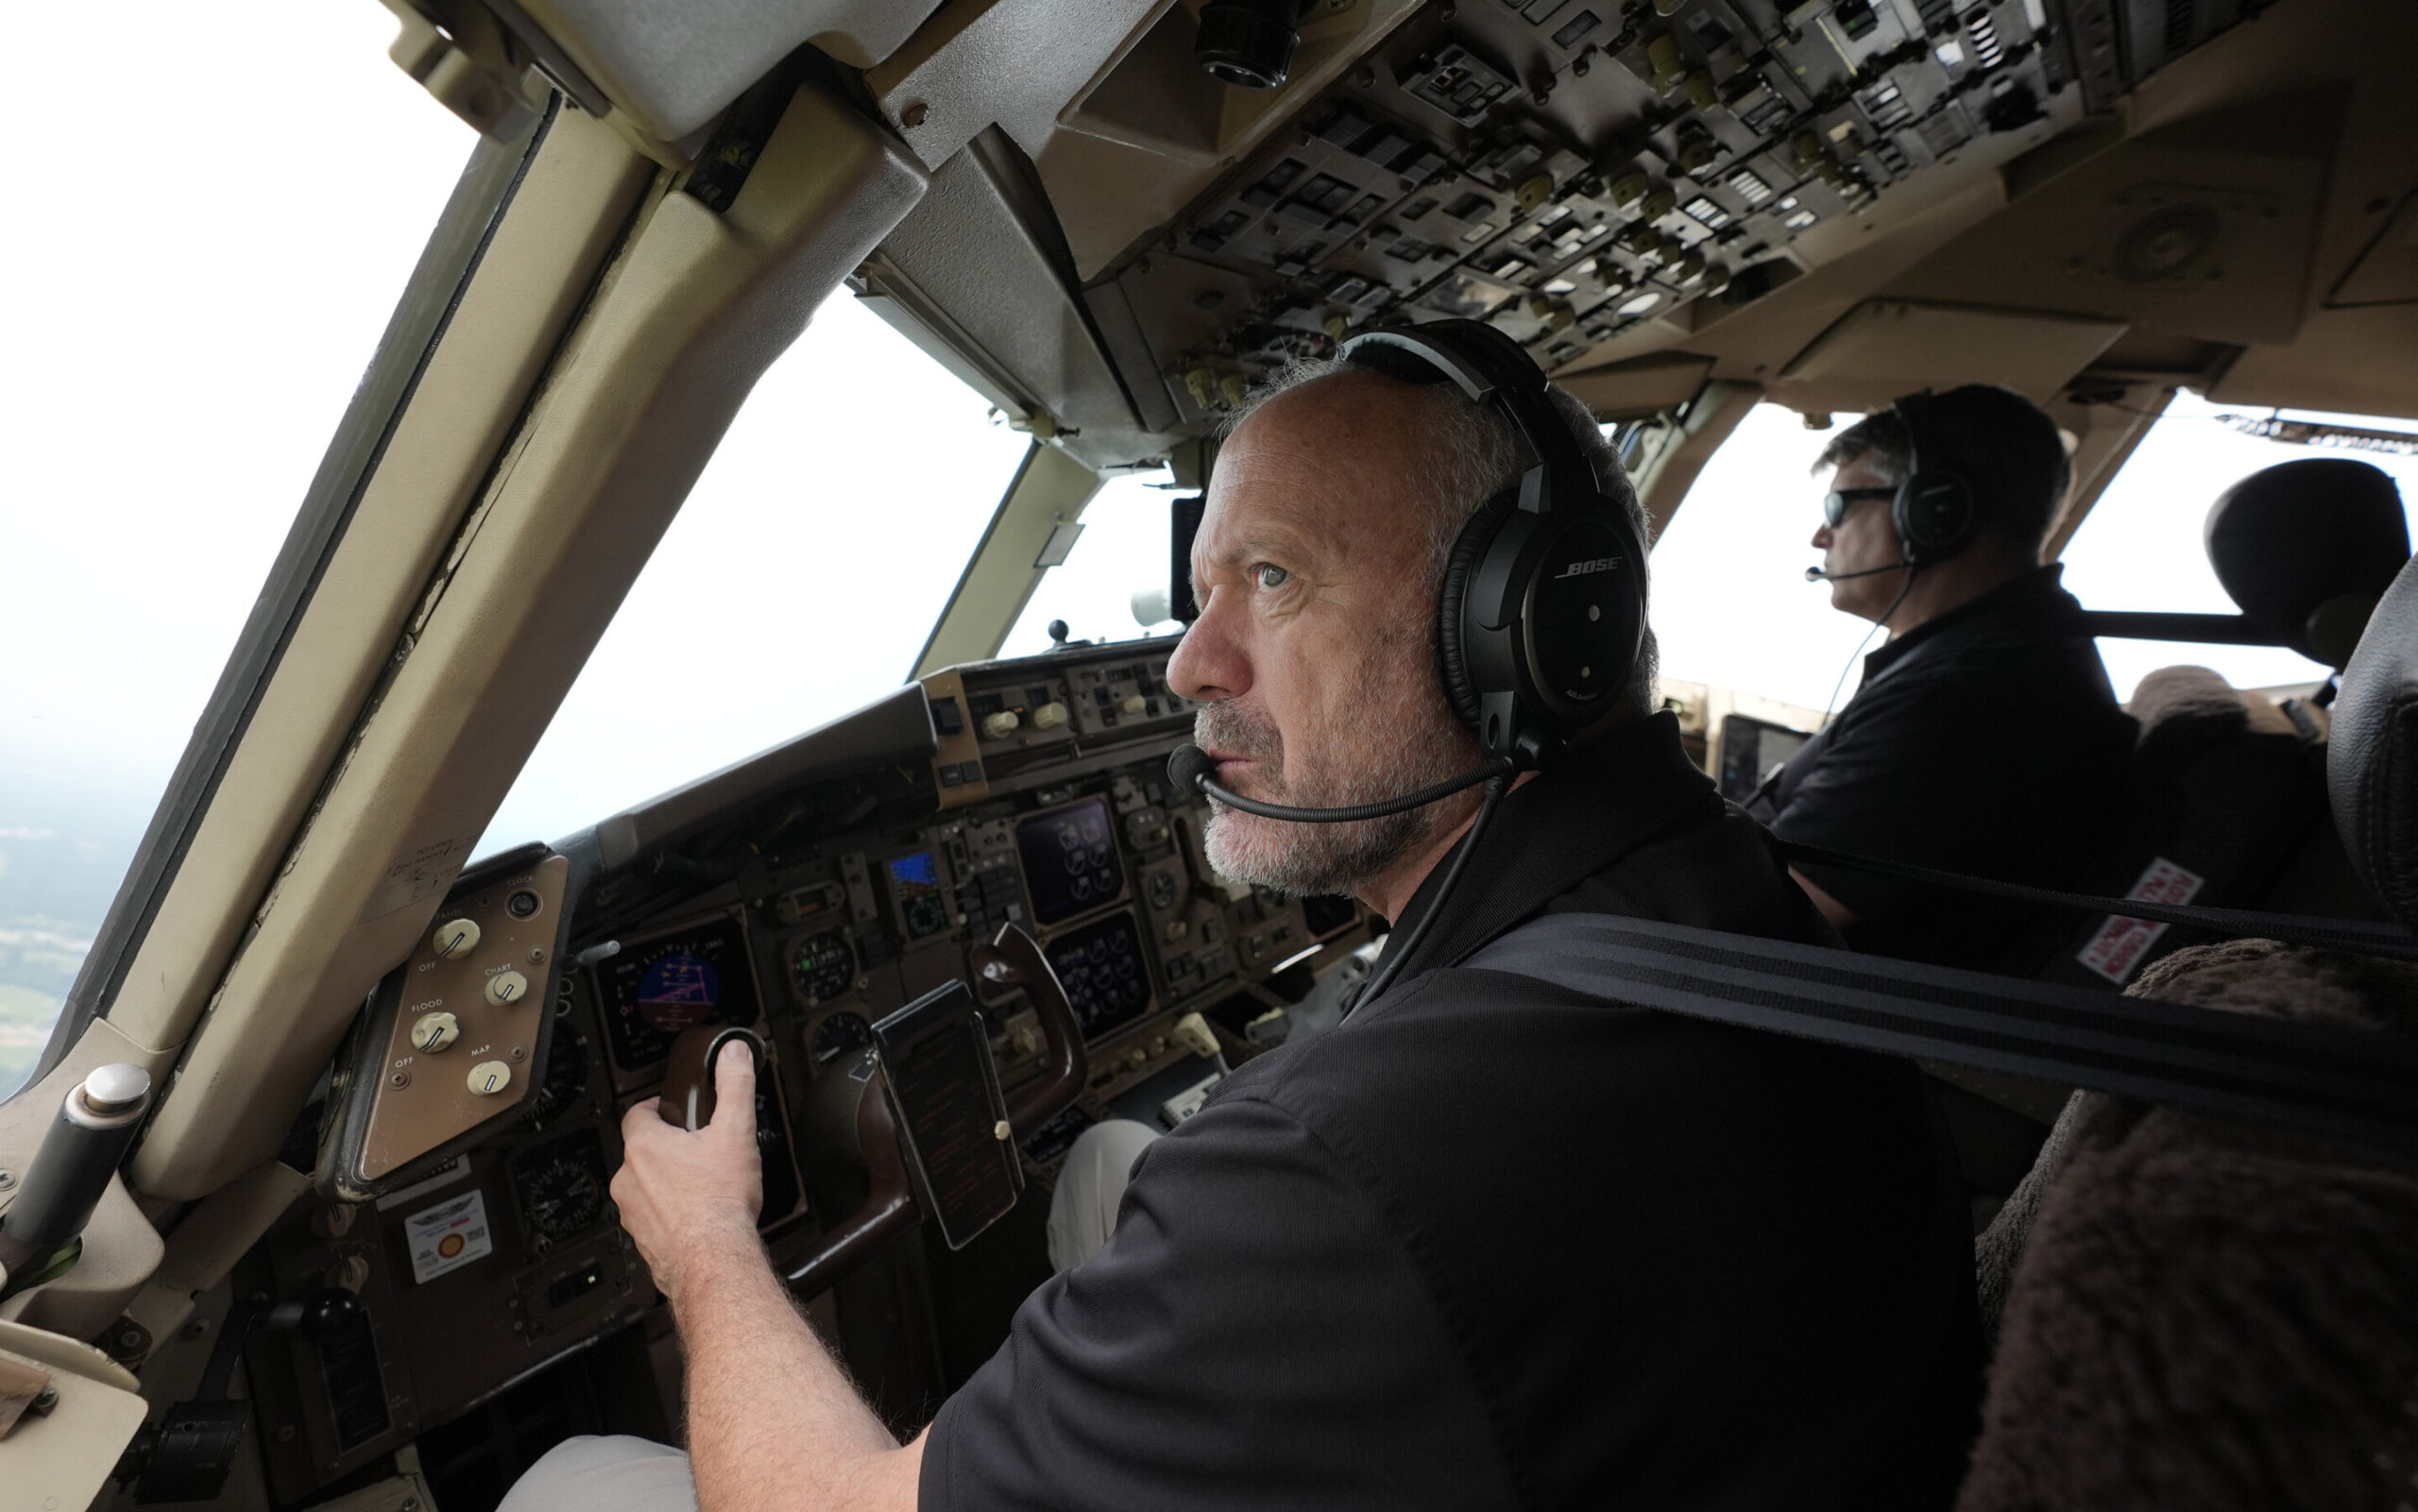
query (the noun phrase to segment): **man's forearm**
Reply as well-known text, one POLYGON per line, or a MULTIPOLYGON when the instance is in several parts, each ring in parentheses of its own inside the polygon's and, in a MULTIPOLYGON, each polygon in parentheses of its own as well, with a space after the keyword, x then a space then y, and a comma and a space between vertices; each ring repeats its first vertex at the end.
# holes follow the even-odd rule
POLYGON ((672 1300, 686 1353, 689 1445, 702 1512, 905 1512, 915 1506, 922 1439, 902 1449, 858 1396, 851 1383, 795 1308, 751 1234, 693 1262, 672 1300))

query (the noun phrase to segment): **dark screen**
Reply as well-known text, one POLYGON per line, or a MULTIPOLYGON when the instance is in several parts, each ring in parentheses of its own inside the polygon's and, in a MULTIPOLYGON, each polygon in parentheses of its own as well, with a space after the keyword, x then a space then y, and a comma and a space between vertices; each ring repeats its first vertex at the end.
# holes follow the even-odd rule
POLYGON ((1131 912, 1122 912, 1048 942, 1044 950, 1087 1040, 1141 1015, 1149 1001, 1151 989, 1144 961, 1137 929, 1131 912))
POLYGON ((1076 916, 1116 898, 1124 886, 1108 804, 1104 797, 1094 797, 1073 805, 1031 816, 1016 824, 1016 841, 1030 892, 1034 920, 1045 926, 1076 916))
POLYGON ((1742 804, 1751 797, 1774 770, 1786 763, 1810 738, 1806 733, 1748 716, 1730 714, 1724 719, 1720 731, 1719 790, 1724 797, 1742 804))
POLYGON ((889 1079, 944 1236, 953 1250, 962 1247, 1014 1206, 1020 1177, 1012 1145, 996 1133, 1005 1113, 990 1062, 988 1039, 970 994, 962 983, 949 983, 876 1026, 889 1079))

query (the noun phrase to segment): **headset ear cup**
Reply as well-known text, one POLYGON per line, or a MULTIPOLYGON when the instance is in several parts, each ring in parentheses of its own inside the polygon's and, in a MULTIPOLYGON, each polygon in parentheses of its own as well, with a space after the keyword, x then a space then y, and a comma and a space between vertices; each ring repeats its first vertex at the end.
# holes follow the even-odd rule
POLYGON ((1919 473, 1910 471, 1890 499, 1891 523, 1899 544, 1901 556, 1910 565, 1920 565, 1927 560, 1929 554, 1922 540, 1914 502, 1914 493, 1920 477, 1919 473))
POLYGON ((1465 661, 1464 605, 1471 580, 1504 518, 1517 503, 1517 494, 1506 493, 1487 501, 1463 526, 1448 558, 1439 607, 1439 658, 1447 703, 1462 722, 1473 730, 1478 727, 1481 708, 1480 695, 1465 661))
POLYGON ((1909 562, 1919 565, 1935 562, 1956 554, 1972 533, 1977 516, 1969 486, 1956 474, 1933 470, 1911 473, 1892 501, 1892 521, 1909 562))

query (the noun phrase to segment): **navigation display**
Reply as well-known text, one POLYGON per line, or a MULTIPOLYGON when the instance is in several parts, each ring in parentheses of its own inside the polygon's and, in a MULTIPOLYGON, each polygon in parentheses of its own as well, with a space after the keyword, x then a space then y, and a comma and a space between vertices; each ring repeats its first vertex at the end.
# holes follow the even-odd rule
POLYGON ((1043 926, 1067 919, 1115 899, 1123 890, 1123 875, 1113 836, 1113 826, 1107 798, 1094 797, 1067 807, 1036 814, 1018 823, 1014 834, 1030 889, 1034 920, 1043 926))
POLYGON ((596 967, 597 983, 614 1060, 624 1071, 638 1070, 663 1062, 676 1034, 696 1024, 752 1026, 759 1014, 743 929, 735 918, 724 918, 629 947, 596 967))

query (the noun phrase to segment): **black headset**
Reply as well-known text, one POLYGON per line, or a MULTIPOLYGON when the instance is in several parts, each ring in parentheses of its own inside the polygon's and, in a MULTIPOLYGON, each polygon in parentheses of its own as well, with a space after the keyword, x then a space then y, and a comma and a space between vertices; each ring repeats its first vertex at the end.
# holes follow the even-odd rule
POLYGON ((1534 460, 1515 484, 1487 501, 1460 531, 1448 561, 1439 608, 1439 661, 1448 702, 1490 755, 1530 768, 1549 758, 1568 738, 1609 710, 1633 675, 1645 627, 1646 589, 1643 547, 1628 506, 1604 493, 1587 456, 1550 397, 1545 373, 1515 341, 1483 322, 1456 319, 1364 332, 1341 345, 1342 360, 1412 384, 1451 383, 1473 402, 1489 406, 1511 424, 1534 460))
POLYGON ((1968 479, 1923 440, 1933 395, 1927 390, 1899 398, 1890 407, 1905 432, 1909 454, 1905 475, 1891 500, 1891 518, 1909 567, 1931 565, 1953 556, 1968 543, 1980 523, 1975 493, 1968 479))

